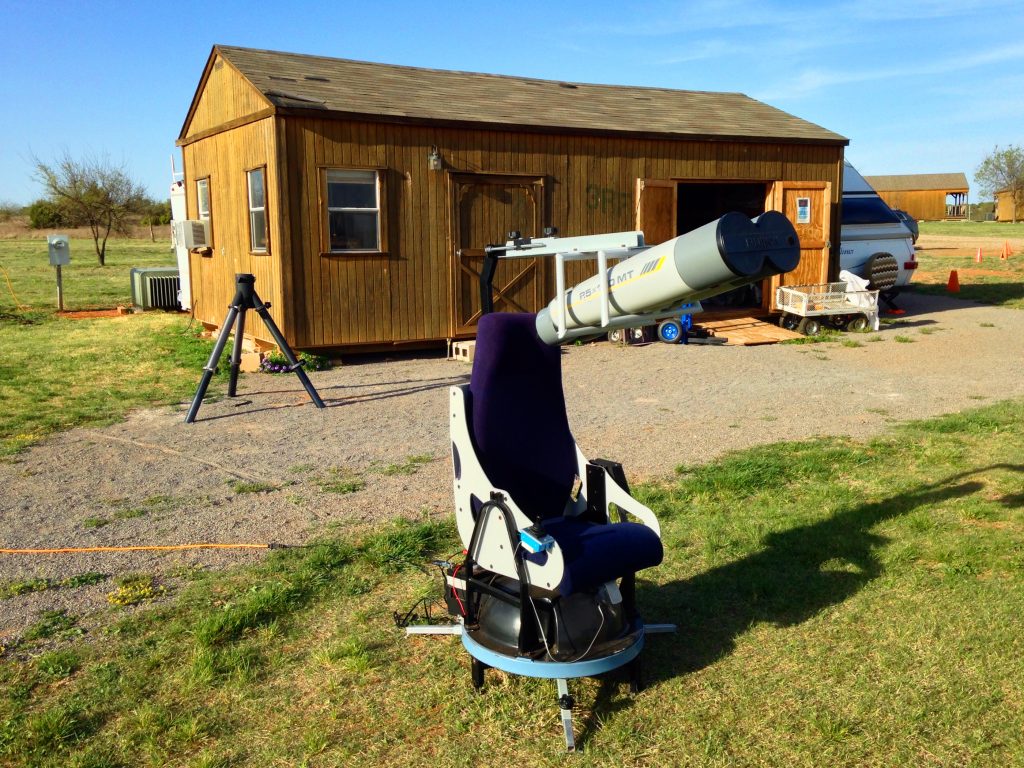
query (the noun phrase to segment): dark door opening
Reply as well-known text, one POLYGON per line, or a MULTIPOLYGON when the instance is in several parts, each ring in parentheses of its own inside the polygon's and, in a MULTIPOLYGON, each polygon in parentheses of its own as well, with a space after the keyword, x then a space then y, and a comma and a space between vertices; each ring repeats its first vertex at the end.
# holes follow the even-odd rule
MULTIPOLYGON (((730 211, 736 211, 752 218, 761 215, 765 210, 767 190, 765 183, 679 183, 677 189, 677 234, 684 234, 715 220, 730 211)), ((761 306, 761 284, 756 284, 729 292, 702 302, 706 307, 736 307, 761 306)))

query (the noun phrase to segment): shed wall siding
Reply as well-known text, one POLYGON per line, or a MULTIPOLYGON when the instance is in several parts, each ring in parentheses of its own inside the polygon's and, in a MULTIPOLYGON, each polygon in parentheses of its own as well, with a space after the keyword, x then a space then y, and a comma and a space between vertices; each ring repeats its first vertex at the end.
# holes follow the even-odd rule
MULTIPOLYGON (((903 210, 915 219, 928 221, 941 220, 947 218, 946 197, 947 192, 938 190, 910 191, 891 191, 885 190, 878 193, 881 198, 892 208, 903 210)), ((965 194, 968 190, 962 190, 965 194)))
POLYGON ((247 117, 269 107, 269 103, 249 82, 219 56, 216 56, 212 65, 205 85, 202 89, 185 136, 186 140, 206 131, 219 127, 227 123, 247 117))
MULTIPOLYGON (((832 232, 838 231, 837 211, 843 150, 842 146, 654 140, 507 132, 288 116, 284 118, 287 164, 282 181, 289 198, 289 244, 294 297, 286 297, 295 320, 288 337, 297 347, 339 346, 436 340, 452 337, 452 269, 450 173, 509 174, 544 178, 544 224, 556 225, 563 237, 634 229, 636 179, 831 182, 832 232), (320 255, 321 206, 320 169, 324 167, 380 168, 387 194, 388 253, 372 255, 320 255), (426 155, 436 145, 445 161, 445 171, 428 171, 426 155)), ((570 280, 591 272, 593 265, 573 265, 570 280)), ((502 240, 505 232, 494 232, 493 240, 502 240)), ((553 283, 545 292, 553 295, 553 283)))
MULTIPOLYGON (((275 149, 275 126, 273 118, 266 118, 186 145, 182 148, 186 175, 186 197, 189 218, 198 218, 195 180, 208 176, 210 183, 213 252, 209 257, 192 252, 190 260, 194 312, 198 320, 212 324, 222 324, 234 294, 235 274, 250 273, 256 276, 255 290, 263 300, 272 304, 271 315, 284 333, 288 334, 283 309, 280 269, 282 246, 279 218, 281 211, 275 149), (247 170, 266 164, 267 215, 269 254, 255 254, 250 252, 247 170)), ((268 341, 270 334, 256 313, 247 313, 246 333, 268 341)))

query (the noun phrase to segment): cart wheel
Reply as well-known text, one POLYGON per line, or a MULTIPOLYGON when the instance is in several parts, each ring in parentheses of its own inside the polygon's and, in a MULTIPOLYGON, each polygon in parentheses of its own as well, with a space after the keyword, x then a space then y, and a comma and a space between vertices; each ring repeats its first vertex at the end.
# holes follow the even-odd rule
POLYGON ((798 317, 787 313, 784 313, 779 319, 779 325, 784 328, 790 330, 795 330, 799 325, 799 321, 798 317))
POLYGON ((809 317, 801 320, 796 329, 799 332, 807 336, 815 336, 819 334, 822 328, 821 323, 818 319, 809 317))
POLYGON ((659 340, 665 343, 676 344, 680 342, 682 337, 682 324, 676 320, 670 319, 661 322, 657 328, 657 335, 659 340))
POLYGON ((620 328, 618 329, 614 329, 608 332, 607 336, 609 341, 613 343, 622 343, 624 340, 624 330, 620 328))
POLYGON ((849 320, 846 324, 845 329, 850 332, 860 332, 866 330, 868 325, 867 317, 862 315, 858 315, 849 320))
POLYGON ((637 342, 641 342, 645 340, 643 327, 629 328, 632 339, 637 342))

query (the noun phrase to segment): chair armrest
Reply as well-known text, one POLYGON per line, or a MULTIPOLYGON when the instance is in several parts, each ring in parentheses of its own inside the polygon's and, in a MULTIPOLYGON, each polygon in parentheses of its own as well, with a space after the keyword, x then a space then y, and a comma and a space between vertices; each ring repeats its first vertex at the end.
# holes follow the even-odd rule
POLYGON ((599 459, 589 462, 587 468, 588 512, 597 513, 603 516, 603 522, 611 522, 610 505, 614 503, 620 512, 620 522, 625 520, 625 513, 632 515, 660 536, 660 526, 653 512, 630 495, 627 482, 621 464, 612 461, 599 459))

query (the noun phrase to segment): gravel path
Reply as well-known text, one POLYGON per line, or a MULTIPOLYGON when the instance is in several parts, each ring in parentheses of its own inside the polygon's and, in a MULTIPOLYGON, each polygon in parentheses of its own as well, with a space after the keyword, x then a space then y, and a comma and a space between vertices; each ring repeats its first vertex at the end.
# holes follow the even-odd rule
MULTIPOLYGON (((55 436, 0 467, 0 541, 6 547, 112 546, 201 542, 302 542, 330 527, 343 529, 398 516, 449 515, 450 486, 447 428, 447 388, 468 379, 469 366, 437 357, 423 356, 349 364, 311 376, 329 408, 316 411, 294 377, 243 376, 239 398, 204 404, 195 426, 182 423, 186 405, 134 412, 125 422, 102 429, 77 429, 55 436), (356 477, 366 486, 348 495, 322 489, 325 483, 356 477), (248 491, 236 483, 270 484, 274 490, 248 491)), ((942 297, 907 295, 901 302, 908 314, 897 324, 883 326, 878 343, 859 335, 860 348, 831 344, 750 347, 668 346, 619 347, 606 343, 566 348, 563 363, 570 422, 585 454, 622 460, 632 480, 667 475, 680 463, 707 462, 731 449, 815 435, 872 436, 901 420, 930 416, 1024 394, 1024 312, 972 304, 942 297)), ((41 577, 58 580, 84 571, 153 573, 173 587, 180 568, 218 567, 257 559, 263 552, 232 550, 47 556, 0 555, 0 581, 41 577)), ((0 639, 18 635, 45 610, 63 609, 88 615, 105 606, 109 582, 76 589, 53 589, 3 600, 0 639)))

